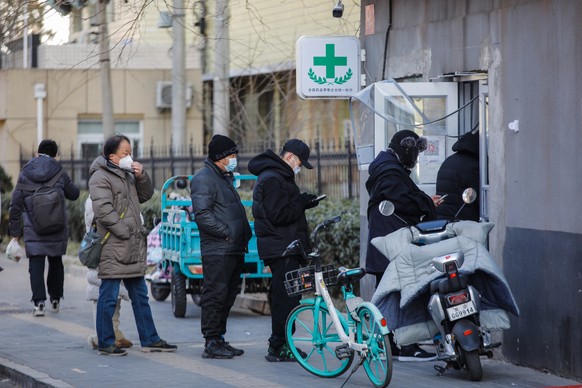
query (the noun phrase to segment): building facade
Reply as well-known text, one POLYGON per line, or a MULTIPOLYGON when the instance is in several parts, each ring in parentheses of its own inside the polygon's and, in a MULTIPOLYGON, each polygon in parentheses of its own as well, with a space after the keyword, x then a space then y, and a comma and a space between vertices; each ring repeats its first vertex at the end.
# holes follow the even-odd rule
MULTIPOLYGON (((362 4, 362 47, 366 52, 365 72, 369 83, 393 78, 405 86, 415 82, 434 83, 454 83, 458 93, 457 107, 476 95, 478 103, 473 118, 459 115, 457 123, 459 133, 466 132, 468 126, 477 123, 483 137, 482 148, 482 216, 496 225, 490 235, 489 249, 502 267, 521 309, 521 316, 511 318, 512 328, 504 332, 502 354, 509 362, 550 371, 578 379, 582 378, 582 333, 578 328, 582 326, 582 225, 578 194, 582 191, 579 150, 582 143, 580 118, 582 93, 577 81, 582 80, 579 69, 582 58, 580 47, 582 3, 574 0, 510 0, 464 1, 430 0, 409 1, 401 0, 382 1, 364 0, 362 4)), ((364 184, 368 172, 361 170, 362 203, 366 203, 364 184)), ((365 205, 361 207, 362 226, 366 225, 365 205)), ((367 239, 364 226, 361 241, 367 239)))
MULTIPOLYGON (((301 100, 296 94, 295 53, 297 40, 302 36, 359 36, 359 3, 352 0, 344 1, 343 18, 334 18, 331 13, 335 2, 308 2, 256 0, 251 2, 228 1, 227 23, 228 49, 218 52, 213 38, 216 19, 208 18, 204 78, 205 101, 211 102, 213 92, 216 56, 223 55, 227 57, 230 92, 229 132, 241 145, 261 143, 276 150, 289 138, 296 137, 307 141, 321 139, 338 143, 344 140, 349 133, 347 125, 349 118, 347 100, 301 100)), ((202 2, 208 5, 208 15, 216 15, 216 2, 202 2)), ((212 111, 205 111, 205 121, 209 123, 212 111)), ((212 104, 208 103, 204 107, 211 110, 212 104)))
MULTIPOLYGON (((101 72, 99 66, 100 54, 95 4, 88 2, 88 6, 70 13, 70 43, 62 45, 41 45, 36 49, 37 65, 31 69, 23 69, 17 65, 0 70, 0 162, 11 176, 17 176, 20 166, 20 155, 33 153, 40 138, 52 138, 60 144, 60 153, 80 158, 92 158, 100 152, 103 141, 101 72)), ((130 137, 137 156, 147 145, 170 146, 172 142, 172 35, 170 30, 158 28, 158 9, 151 3, 145 8, 139 8, 136 2, 111 2, 108 7, 108 16, 110 35, 111 86, 113 105, 114 130, 130 137)), ((196 37, 186 34, 185 69, 184 75, 186 87, 185 144, 180 144, 185 148, 190 144, 201 145, 203 141, 202 122, 202 82, 199 51, 191 44, 196 37)))

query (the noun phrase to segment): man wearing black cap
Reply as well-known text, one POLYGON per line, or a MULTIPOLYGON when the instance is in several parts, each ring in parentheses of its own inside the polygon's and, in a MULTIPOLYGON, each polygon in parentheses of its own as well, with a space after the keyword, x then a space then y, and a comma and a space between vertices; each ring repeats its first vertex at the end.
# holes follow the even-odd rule
POLYGON ((317 206, 316 195, 301 192, 295 181, 295 177, 303 166, 308 169, 313 168, 308 160, 310 152, 309 148, 302 140, 292 139, 285 143, 279 156, 270 149, 252 159, 248 165, 249 171, 258 177, 253 193, 253 213, 259 256, 271 268, 272 278, 270 290, 272 329, 266 360, 270 362, 296 361, 287 345, 285 338, 285 326, 288 315, 299 303, 301 297, 289 297, 284 286, 285 274, 300 267, 302 256, 281 256, 292 240, 300 239, 306 249, 310 247, 305 210, 317 206))
POLYGON ((208 146, 208 156, 202 169, 195 174, 191 182, 191 193, 193 210, 200 234, 202 261, 204 270, 203 289, 201 296, 201 330, 205 340, 205 348, 202 354, 203 358, 226 359, 242 355, 245 351, 233 347, 224 339, 228 316, 237 294, 244 257, 252 233, 240 197, 233 184, 234 179, 233 172, 237 164, 238 147, 229 137, 215 134, 208 146))
MULTIPOLYGON (((369 165, 369 177, 366 183, 369 199, 367 212, 368 222, 368 239, 366 259, 366 271, 376 277, 377 287, 389 263, 388 259, 371 244, 372 239, 379 236, 384 236, 408 225, 414 225, 421 221, 435 220, 436 216, 436 209, 435 205, 439 203, 440 196, 430 197, 419 188, 410 177, 411 170, 415 167, 420 152, 424 151, 427 146, 426 139, 409 130, 401 130, 394 134, 387 150, 380 152, 373 162, 369 165), (394 205, 396 215, 385 216, 380 213, 378 206, 384 200, 390 200, 394 205)), ((390 339, 393 356, 401 361, 428 361, 436 359, 436 355, 425 351, 416 344, 404 346, 399 349, 394 342, 391 334, 390 339)))

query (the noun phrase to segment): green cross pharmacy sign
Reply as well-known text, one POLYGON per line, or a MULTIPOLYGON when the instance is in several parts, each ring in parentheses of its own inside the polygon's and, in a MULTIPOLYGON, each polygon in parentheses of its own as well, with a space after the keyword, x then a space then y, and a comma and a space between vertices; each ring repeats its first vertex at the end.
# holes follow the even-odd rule
POLYGON ((297 40, 296 51, 297 93, 302 99, 349 98, 360 90, 360 51, 358 38, 346 36, 338 37, 317 37, 303 36, 297 40))

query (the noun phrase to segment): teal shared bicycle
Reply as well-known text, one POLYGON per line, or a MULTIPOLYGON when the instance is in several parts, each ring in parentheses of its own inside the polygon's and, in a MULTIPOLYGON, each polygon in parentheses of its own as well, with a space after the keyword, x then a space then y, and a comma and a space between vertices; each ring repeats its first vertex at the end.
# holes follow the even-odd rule
POLYGON ((316 227, 313 233, 314 249, 308 255, 299 240, 292 241, 283 255, 301 254, 305 260, 310 260, 314 265, 287 272, 285 283, 287 293, 292 296, 315 291, 315 296, 308 298, 303 298, 298 306, 289 315, 286 325, 286 337, 289 348, 300 365, 309 372, 320 377, 332 378, 342 375, 351 365, 356 353, 360 359, 346 380, 347 381, 362 364, 372 384, 377 387, 387 387, 392 379, 393 366, 391 351, 385 319, 376 307, 355 294, 353 285, 366 274, 365 269, 361 268, 347 269, 341 266, 337 272, 331 265, 321 265, 317 236, 320 231, 341 220, 338 216, 323 222, 316 227), (327 287, 335 284, 341 286, 347 312, 344 314, 336 309, 327 287))

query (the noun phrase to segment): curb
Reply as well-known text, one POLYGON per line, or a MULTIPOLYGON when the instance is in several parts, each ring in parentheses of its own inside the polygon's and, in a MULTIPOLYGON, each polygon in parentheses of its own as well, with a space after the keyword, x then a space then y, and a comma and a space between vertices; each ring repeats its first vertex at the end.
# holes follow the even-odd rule
POLYGON ((19 384, 24 388, 73 388, 73 386, 61 380, 55 379, 44 373, 36 370, 25 365, 19 364, 2 357, 0 357, 0 371, 10 378, 10 379, 19 384))

